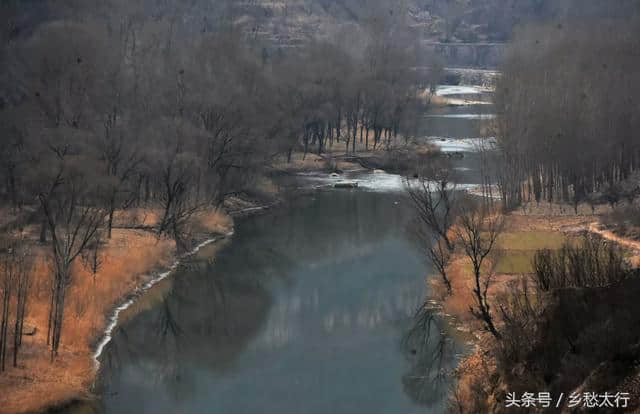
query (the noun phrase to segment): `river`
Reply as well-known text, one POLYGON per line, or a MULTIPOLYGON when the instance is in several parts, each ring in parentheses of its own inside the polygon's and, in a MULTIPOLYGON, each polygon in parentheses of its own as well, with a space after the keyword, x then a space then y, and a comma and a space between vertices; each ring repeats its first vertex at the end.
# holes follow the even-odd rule
MULTIPOLYGON (((449 374, 464 353, 465 344, 445 317, 429 310, 416 315, 428 294, 425 278, 432 271, 410 236, 414 214, 397 175, 364 173, 353 177, 363 184, 356 190, 334 189, 328 176, 299 177, 293 185, 306 189, 266 214, 237 219, 234 235, 222 243, 211 244, 183 262, 173 275, 150 290, 132 314, 123 316, 101 358, 102 367, 96 388, 102 399, 80 410, 101 413, 382 413, 444 412, 452 379, 449 374)), ((424 119, 424 129, 449 140, 473 138, 478 119, 437 115, 465 114, 471 108, 445 108, 424 119)), ((473 183, 473 156, 457 166, 473 183)))
MULTIPOLYGON (((425 405, 439 413, 443 408, 446 383, 434 393, 431 384, 413 380, 414 368, 432 349, 414 349, 405 339, 415 325, 413 316, 425 297, 427 266, 407 235, 407 227, 413 214, 407 199, 400 192, 326 189, 302 195, 267 214, 238 220, 233 238, 209 260, 216 246, 207 247, 183 264, 172 278, 171 286, 152 307, 120 325, 105 352, 101 379, 102 411, 109 413, 199 413, 353 413, 424 412, 425 405)), ((452 340, 450 351, 443 355, 442 368, 455 367, 457 351, 452 340)), ((431 340, 435 348, 440 331, 445 328, 437 320, 431 340)))

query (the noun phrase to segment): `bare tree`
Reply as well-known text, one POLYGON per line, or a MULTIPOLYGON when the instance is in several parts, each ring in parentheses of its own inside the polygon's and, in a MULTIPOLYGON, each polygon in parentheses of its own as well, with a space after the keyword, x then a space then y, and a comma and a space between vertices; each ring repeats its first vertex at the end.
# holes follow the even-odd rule
POLYGON ((16 270, 11 256, 10 247, 7 251, 3 252, 2 263, 2 274, 0 274, 0 290, 1 288, 0 302, 0 372, 5 371, 5 363, 7 352, 9 346, 8 335, 8 329, 10 322, 10 302, 12 297, 16 276, 16 270))
POLYGON ((0 372, 6 370, 6 358, 9 350, 10 340, 8 333, 10 323, 13 317, 13 366, 17 366, 18 351, 21 344, 22 329, 26 311, 27 297, 30 284, 30 258, 29 251, 25 247, 24 240, 13 235, 8 235, 0 248, 0 372), (13 312, 11 310, 12 304, 14 305, 13 312))
POLYGON ((442 239, 437 239, 427 251, 431 261, 438 271, 445 285, 449 295, 453 294, 451 282, 447 274, 447 268, 450 262, 452 253, 446 246, 442 239))
POLYGON ((431 181, 429 176, 422 175, 414 180, 409 178, 405 179, 405 187, 416 209, 419 218, 430 231, 434 233, 444 241, 446 247, 449 251, 453 251, 454 247, 454 242, 449 235, 449 230, 455 218, 456 184, 451 182, 449 171, 446 169, 435 169, 431 175, 436 181, 431 181))
POLYGON ((105 134, 103 139, 99 144, 100 159, 104 163, 105 173, 99 182, 104 191, 103 196, 107 210, 107 237, 111 239, 115 212, 126 209, 132 205, 135 199, 134 189, 132 185, 132 179, 138 167, 144 161, 136 149, 126 142, 125 134, 121 131, 124 129, 116 126, 118 115, 112 113, 105 122, 105 134))
POLYGON ((19 193, 22 188, 21 181, 24 177, 24 172, 20 170, 27 164, 29 159, 28 150, 28 146, 25 128, 18 125, 23 119, 22 114, 11 111, 0 111, 0 134, 3 138, 3 144, 0 150, 0 164, 3 168, 0 172, 0 177, 6 193, 13 208, 18 208, 22 202, 22 197, 25 195, 19 193))
POLYGON ((525 26, 518 31, 507 54, 504 70, 496 88, 496 103, 498 108, 497 137, 503 160, 499 182, 505 207, 509 210, 524 201, 559 201, 570 203, 576 212, 579 204, 589 200, 591 193, 604 192, 629 178, 636 169, 640 158, 640 145, 635 132, 640 124, 638 113, 631 108, 637 107, 639 92, 638 72, 626 69, 637 64, 638 37, 631 35, 639 30, 637 19, 619 20, 602 19, 598 24, 602 31, 594 32, 591 22, 571 21, 558 25, 542 24, 525 26))
POLYGON ((49 194, 39 194, 39 199, 46 218, 48 227, 51 234, 51 254, 53 265, 47 343, 51 345, 51 360, 56 356, 60 342, 64 318, 64 312, 67 290, 73 279, 72 266, 75 260, 85 249, 103 224, 107 212, 100 204, 95 204, 97 197, 89 189, 87 178, 82 170, 68 164, 67 155, 60 153, 60 165, 57 175, 53 178, 49 194))
POLYGON ((486 203, 480 203, 468 200, 462 209, 455 227, 456 237, 465 254, 470 260, 472 266, 474 281, 473 291, 476 302, 475 306, 470 307, 471 314, 482 322, 487 330, 497 339, 502 338, 495 326, 490 304, 488 298, 488 291, 492 278, 492 271, 486 269, 487 260, 494 249, 498 238, 503 228, 503 216, 494 210, 489 208, 486 203))
POLYGON ((208 205, 207 199, 202 197, 198 193, 197 181, 200 177, 200 172, 197 168, 195 154, 184 149, 180 139, 178 142, 171 144, 161 156, 156 165, 157 171, 158 200, 163 211, 157 230, 158 236, 168 235, 175 239, 177 250, 187 250, 185 237, 186 225, 191 217, 198 211, 208 205))
POLYGON ((456 214, 456 184, 450 182, 450 169, 445 166, 437 165, 415 180, 409 178, 405 179, 405 187, 416 209, 420 223, 413 230, 414 234, 425 251, 427 256, 436 268, 444 283, 448 294, 452 294, 452 286, 447 274, 447 267, 450 261, 455 245, 450 236, 450 229, 456 214), (431 182, 425 174, 436 180, 431 182))
POLYGON ((16 276, 16 289, 15 312, 14 337, 13 367, 17 367, 18 356, 19 350, 22 345, 22 338, 24 323, 27 308, 30 286, 31 288, 32 258, 31 253, 25 245, 24 241, 20 241, 22 242, 14 248, 13 253, 17 271, 16 276))
POLYGON ((81 257, 84 267, 88 269, 91 273, 95 282, 96 277, 103 264, 103 258, 101 254, 102 242, 103 244, 102 235, 102 231, 96 231, 93 237, 87 245, 85 249, 81 253, 81 257))
MULTIPOLYGON (((0 201, 40 224, 41 242, 50 249, 53 264, 47 338, 53 359, 57 353, 64 321, 65 305, 78 255, 95 276, 100 267, 100 238, 109 239, 119 212, 133 205, 162 208, 156 233, 175 238, 178 249, 186 249, 193 216, 198 210, 222 204, 229 195, 252 195, 254 179, 277 155, 300 148, 324 153, 343 138, 355 153, 357 130, 368 149, 369 129, 374 131, 374 147, 384 144, 390 149, 397 135, 412 128, 402 128, 413 115, 411 110, 418 81, 415 74, 417 43, 405 20, 409 14, 404 1, 390 6, 381 1, 357 8, 364 15, 362 30, 344 29, 358 38, 358 45, 344 45, 343 37, 314 42, 272 54, 257 46, 257 33, 249 38, 235 27, 235 2, 225 0, 226 7, 210 7, 200 32, 189 25, 202 3, 161 2, 153 5, 121 0, 74 2, 52 8, 27 31, 11 24, 17 32, 6 38, 4 26, 0 31, 0 59, 8 68, 0 74, 0 132, 6 145, 0 149, 0 201), (107 230, 97 234, 103 223, 107 230)), ((26 302, 19 280, 12 287, 22 307, 26 302)))

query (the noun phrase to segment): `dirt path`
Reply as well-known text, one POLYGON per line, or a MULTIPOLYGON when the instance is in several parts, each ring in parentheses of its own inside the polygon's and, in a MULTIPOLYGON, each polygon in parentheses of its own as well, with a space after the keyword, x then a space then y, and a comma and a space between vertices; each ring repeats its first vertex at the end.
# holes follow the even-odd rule
POLYGON ((640 266, 640 241, 637 241, 626 238, 621 237, 609 230, 600 229, 600 222, 593 222, 589 224, 588 229, 590 232, 595 233, 599 235, 608 240, 613 241, 621 245, 629 248, 634 250, 635 254, 631 256, 630 261, 632 265, 636 266, 640 266))

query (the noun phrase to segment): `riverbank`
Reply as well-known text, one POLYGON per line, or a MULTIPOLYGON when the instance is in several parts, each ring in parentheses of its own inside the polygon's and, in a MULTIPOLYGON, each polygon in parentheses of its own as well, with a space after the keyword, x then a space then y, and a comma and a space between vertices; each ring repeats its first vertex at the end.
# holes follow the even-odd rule
MULTIPOLYGON (((33 281, 33 298, 28 305, 28 314, 25 321, 25 334, 17 367, 10 367, 0 377, 0 414, 13 413, 45 412, 67 406, 73 402, 95 398, 91 391, 98 369, 97 357, 110 338, 111 331, 119 320, 129 318, 145 308, 138 299, 152 285, 167 275, 179 263, 174 240, 159 238, 153 230, 159 219, 160 212, 150 209, 137 208, 117 213, 111 239, 104 241, 100 249, 100 262, 98 271, 94 274, 88 265, 79 258, 74 265, 74 280, 67 296, 62 338, 58 357, 51 361, 47 342, 47 321, 50 294, 48 288, 50 281, 49 246, 38 243, 38 228, 34 225, 25 229, 25 236, 34 254, 33 281)), ((271 201, 258 202, 230 196, 225 202, 224 210, 205 211, 194 217, 190 225, 193 235, 189 245, 197 246, 204 242, 224 238, 233 231, 233 217, 250 215, 262 212, 277 203, 280 189, 266 176, 255 183, 255 199, 271 201)), ((274 173, 296 174, 303 172, 355 171, 367 169, 355 160, 333 160, 340 152, 337 146, 326 155, 294 153, 290 163, 276 163, 274 173)), ((383 153, 380 149, 371 154, 383 153)))
MULTIPOLYGON (((99 378, 101 400, 93 406, 108 413, 150 412, 195 413, 206 411, 217 413, 258 412, 271 414, 327 411, 350 414, 354 408, 371 413, 401 412, 407 414, 425 413, 413 375, 420 367, 426 348, 414 354, 402 343, 414 327, 414 311, 424 299, 425 289, 422 276, 426 265, 405 232, 414 208, 403 196, 400 176, 394 189, 367 187, 367 180, 389 175, 381 173, 357 173, 352 178, 362 183, 358 190, 341 190, 322 185, 333 181, 325 172, 286 178, 276 182, 292 191, 281 196, 287 200, 260 216, 236 221, 236 234, 210 263, 208 252, 221 244, 210 245, 158 286, 171 285, 157 306, 129 321, 114 337, 104 356, 104 369, 99 378)), ((445 362, 447 371, 455 366, 455 357, 448 355, 445 362)), ((430 396, 440 408, 445 392, 430 396)))
MULTIPOLYGON (((158 238, 152 231, 129 228, 117 228, 130 222, 131 215, 138 215, 143 225, 153 226, 156 213, 150 209, 141 209, 121 214, 111 237, 100 250, 101 263, 95 275, 79 258, 74 266, 74 281, 69 289, 63 328, 63 334, 58 357, 51 361, 46 339, 49 293, 48 289, 49 279, 48 246, 37 243, 36 228, 26 228, 26 236, 30 242, 34 256, 34 264, 32 280, 33 298, 28 305, 28 315, 25 322, 27 333, 24 337, 17 367, 9 367, 0 377, 0 413, 15 413, 42 412, 69 404, 74 401, 94 398, 90 390, 97 373, 94 358, 100 340, 104 336, 114 309, 167 269, 177 260, 175 242, 165 238, 158 238)), ((214 237, 222 237, 233 230, 233 221, 229 214, 219 209, 200 213, 192 218, 194 233, 193 243, 197 244, 214 237)))
MULTIPOLYGON (((530 204, 505 216, 505 228, 497 242, 496 251, 491 264, 495 272, 488 290, 488 301, 492 305, 492 313, 498 326, 502 325, 498 303, 504 303, 504 299, 513 294, 513 285, 532 274, 531 260, 537 249, 558 249, 566 242, 576 240, 584 233, 596 234, 621 246, 626 252, 626 258, 632 266, 637 266, 640 261, 640 243, 620 237, 602 227, 600 223, 603 214, 609 210, 604 206, 592 212, 589 206, 582 206, 576 215, 570 206, 551 205, 539 206, 530 204)), ((475 305, 475 297, 473 293, 473 278, 469 261, 462 253, 456 251, 447 269, 447 273, 452 285, 453 295, 447 297, 444 285, 438 277, 429 278, 434 300, 441 304, 443 313, 453 316, 459 330, 469 334, 475 346, 474 351, 462 360, 455 373, 458 381, 452 397, 453 406, 463 412, 468 409, 489 409, 493 412, 505 412, 504 398, 507 392, 522 391, 518 389, 508 389, 510 383, 504 379, 505 372, 499 372, 495 352, 500 345, 469 312, 470 307, 475 305)), ((565 302, 562 292, 555 293, 545 300, 551 315, 565 302)), ((537 384, 538 389, 531 383, 528 392, 549 391, 552 385, 537 384)), ((579 306, 580 300, 573 301, 565 310, 578 311, 570 306, 579 306)), ((588 290, 582 293, 579 289, 569 295, 588 295, 588 290)), ((594 293, 607 299, 608 292, 594 293)), ((523 366, 515 365, 512 370, 527 369, 523 366)), ((509 372, 506 376, 519 375, 515 372, 509 372)), ((521 338, 533 342, 535 338, 521 338)), ((584 382, 589 384, 590 375, 584 382)), ((565 393, 575 390, 566 388, 565 393)), ((592 301, 594 306, 601 303, 592 301)), ((627 389, 618 391, 634 392, 627 389)))
POLYGON ((346 172, 382 170, 388 173, 403 175, 414 175, 420 171, 416 166, 425 165, 437 157, 446 156, 436 144, 415 138, 405 141, 398 138, 392 140, 388 147, 383 141, 374 150, 371 144, 367 147, 366 143, 358 141, 354 153, 350 144, 349 151, 345 152, 344 142, 335 142, 332 146, 325 148, 321 155, 311 152, 306 153, 300 152, 293 152, 289 160, 284 156, 276 160, 273 166, 273 173, 293 175, 301 173, 313 173, 320 172, 341 174, 346 172))

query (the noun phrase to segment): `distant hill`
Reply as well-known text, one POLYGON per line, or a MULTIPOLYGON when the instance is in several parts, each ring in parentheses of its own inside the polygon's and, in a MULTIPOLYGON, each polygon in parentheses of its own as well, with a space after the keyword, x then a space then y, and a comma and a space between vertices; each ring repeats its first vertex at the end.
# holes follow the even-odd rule
POLYGON ((638 0, 378 0, 180 0, 172 1, 150 0, 68 0, 61 2, 50 0, 1 0, 0 5, 3 35, 15 36, 25 32, 31 26, 49 18, 54 18, 82 10, 91 10, 96 14, 109 17, 114 9, 136 9, 141 14, 151 18, 172 13, 178 9, 184 10, 194 30, 213 30, 216 25, 232 23, 250 35, 283 46, 291 46, 314 39, 336 37, 347 27, 356 27, 374 22, 383 15, 390 15, 413 30, 419 39, 436 42, 500 42, 509 40, 514 26, 533 21, 563 19, 568 17, 597 16, 615 17, 636 14, 640 6, 638 0))
POLYGON ((318 40, 337 42, 356 52, 360 46, 359 35, 367 28, 369 33, 377 31, 376 24, 391 20, 424 46, 426 55, 433 53, 440 56, 446 66, 484 68, 493 69, 500 65, 505 50, 501 43, 509 40, 516 26, 530 22, 554 20, 560 21, 572 17, 599 16, 611 17, 637 15, 640 4, 638 0, 316 0, 68 0, 60 2, 52 0, 0 0, 0 40, 26 35, 41 22, 81 14, 109 20, 121 12, 138 14, 140 20, 181 15, 190 31, 215 31, 221 26, 230 26, 260 43, 266 54, 318 40))
POLYGON ((341 27, 366 24, 382 14, 399 14, 398 19, 413 29, 420 39, 441 42, 500 42, 509 40, 514 27, 520 24, 534 21, 557 20, 574 17, 597 16, 609 17, 626 16, 639 12, 640 4, 637 0, 425 0, 285 0, 278 1, 264 0, 233 1, 235 21, 257 35, 284 45, 289 45, 314 38, 335 35, 341 27))

